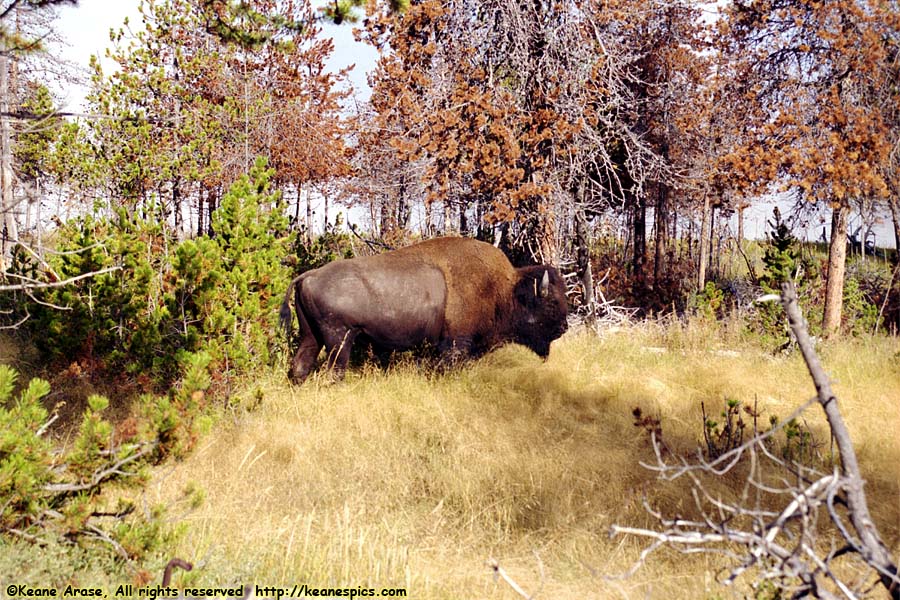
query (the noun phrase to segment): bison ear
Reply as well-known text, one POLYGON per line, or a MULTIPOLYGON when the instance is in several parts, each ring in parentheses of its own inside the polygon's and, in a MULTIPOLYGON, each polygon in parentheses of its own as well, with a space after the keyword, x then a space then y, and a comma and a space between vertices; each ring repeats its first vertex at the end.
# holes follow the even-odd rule
POLYGON ((540 296, 541 298, 545 298, 549 296, 549 271, 545 269, 542 281, 541 279, 540 296))

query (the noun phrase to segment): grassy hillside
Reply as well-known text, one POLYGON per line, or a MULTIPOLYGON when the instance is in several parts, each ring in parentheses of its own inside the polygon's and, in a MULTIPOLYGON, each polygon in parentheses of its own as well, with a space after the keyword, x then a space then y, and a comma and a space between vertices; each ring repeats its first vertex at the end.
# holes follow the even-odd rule
MULTIPOLYGON (((775 357, 725 332, 693 327, 648 325, 605 334, 571 333, 555 343, 548 363, 519 347, 507 347, 466 368, 435 376, 407 363, 385 372, 363 367, 335 385, 315 377, 302 387, 290 388, 280 372, 250 384, 187 460, 157 471, 144 501, 170 503, 186 532, 170 553, 199 565, 184 581, 224 584, 253 581, 267 585, 306 583, 322 586, 406 587, 412 599, 517 598, 503 581, 495 581, 485 563, 493 557, 527 590, 545 598, 729 597, 743 592, 719 587, 713 576, 722 564, 713 556, 688 557, 663 550, 631 579, 610 581, 606 576, 625 572, 642 549, 638 540, 607 537, 610 524, 652 525, 641 506, 642 494, 673 511, 690 508, 684 487, 660 484, 637 463, 651 457, 647 436, 633 426, 632 408, 662 416, 663 435, 671 446, 687 451, 702 439, 700 401, 719 410, 725 397, 757 402, 766 413, 783 417, 815 393, 798 356, 775 357), (200 489, 206 496, 200 507, 180 514, 184 498, 200 489)), ((863 463, 872 510, 896 557, 900 543, 900 345, 896 340, 853 340, 822 349, 863 463)), ((829 442, 816 407, 805 418, 827 454, 829 442)))

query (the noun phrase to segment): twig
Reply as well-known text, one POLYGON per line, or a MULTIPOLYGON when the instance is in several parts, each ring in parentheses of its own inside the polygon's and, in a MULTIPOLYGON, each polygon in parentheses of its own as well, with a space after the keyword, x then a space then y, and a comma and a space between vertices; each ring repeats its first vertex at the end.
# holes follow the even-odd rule
POLYGON ((371 250, 378 252, 382 250, 394 250, 395 248, 388 244, 380 240, 369 240, 363 237, 358 233, 356 225, 352 224, 349 228, 352 233, 363 242, 368 245, 371 250), (380 245, 381 250, 375 247, 380 245))
POLYGON ((26 322, 30 318, 30 314, 26 312, 26 315, 21 319, 15 323, 11 325, 0 326, 0 330, 16 329, 26 322))
POLYGON ((891 290, 893 286, 893 283, 900 268, 900 260, 893 270, 885 292, 885 297, 880 307, 878 316, 876 320, 872 335, 876 335, 884 313, 887 304, 890 297, 891 290))
POLYGON ((96 538, 112 546, 120 556, 127 560, 130 558, 123 546, 113 539, 104 531, 92 524, 87 524, 84 534, 85 535, 96 538))
POLYGON ((59 417, 59 413, 54 413, 52 417, 37 430, 35 434, 39 438, 59 417))
MULTIPOLYGON (((0 292, 5 291, 14 291, 40 289, 62 287, 80 280, 120 270, 123 268, 119 266, 115 266, 93 272, 87 273, 61 281, 33 283, 29 282, 15 285, 4 285, 0 286, 0 292)), ((15 274, 7 273, 3 273, 4 276, 15 276, 15 274)))
POLYGON ((62 306, 47 302, 42 301, 38 299, 32 294, 30 290, 25 290, 25 292, 32 301, 39 305, 45 306, 56 310, 67 311, 73 310, 71 306, 62 306))
POLYGON ((121 470, 122 467, 139 459, 148 454, 157 446, 155 442, 148 445, 141 450, 116 462, 109 467, 101 471, 94 473, 89 482, 85 483, 55 483, 42 486, 44 491, 56 494, 73 494, 82 491, 92 489, 107 479, 115 475, 130 476, 135 475, 121 470))
POLYGON ((30 255, 36 260, 53 276, 54 280, 59 280, 60 278, 58 274, 55 271, 38 253, 33 250, 26 244, 19 240, 16 240, 15 243, 26 252, 30 255))
POLYGON ((526 592, 507 574, 496 559, 490 558, 487 563, 494 573, 495 577, 501 577, 518 595, 527 600, 531 600, 533 597, 526 592))

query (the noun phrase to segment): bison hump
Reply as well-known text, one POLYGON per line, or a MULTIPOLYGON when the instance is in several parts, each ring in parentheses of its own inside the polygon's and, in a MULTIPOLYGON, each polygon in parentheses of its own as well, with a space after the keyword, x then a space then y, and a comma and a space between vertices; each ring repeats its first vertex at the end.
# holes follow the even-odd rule
POLYGON ((449 340, 458 339, 476 340, 483 339, 488 344, 493 344, 492 338, 499 333, 512 308, 512 300, 517 279, 516 271, 502 251, 490 244, 469 238, 443 237, 426 241, 397 251, 436 266, 443 272, 447 288, 447 298, 444 316, 444 337, 449 340))

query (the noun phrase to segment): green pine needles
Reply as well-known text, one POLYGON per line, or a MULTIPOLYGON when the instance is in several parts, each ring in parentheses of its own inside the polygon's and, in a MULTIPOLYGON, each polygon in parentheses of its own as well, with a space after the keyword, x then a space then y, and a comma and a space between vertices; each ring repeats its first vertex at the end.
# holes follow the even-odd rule
MULTIPOLYGON (((236 181, 222 199, 212 218, 213 235, 177 242, 163 225, 164 211, 153 203, 132 213, 120 208, 113 218, 89 216, 66 224, 59 236, 60 244, 49 266, 60 280, 111 269, 115 270, 62 287, 9 296, 4 299, 16 318, 31 317, 24 323, 46 360, 65 366, 73 362, 143 390, 164 389, 181 376, 180 354, 207 351, 219 377, 229 377, 274 362, 279 342, 274 334, 279 303, 292 273, 282 262, 289 250, 288 221, 282 209, 280 194, 269 187, 273 173, 260 158, 249 173, 236 181)), ((15 269, 31 278, 38 267, 30 256, 18 254, 15 269)))
POLYGON ((147 468, 171 456, 184 456, 196 439, 196 419, 201 413, 205 391, 211 385, 208 373, 209 355, 200 353, 183 357, 185 376, 181 384, 165 398, 144 397, 135 415, 115 425, 104 416, 111 402, 104 396, 92 395, 71 440, 65 444, 54 443, 49 437, 48 428, 55 418, 50 416, 41 401, 51 392, 49 382, 39 378, 33 379, 15 396, 18 372, 8 366, 0 364, 0 499, 0 532, 43 545, 60 542, 83 545, 99 544, 125 559, 137 558, 166 542, 161 523, 161 510, 139 513, 126 494, 116 498, 117 493, 145 483, 147 468))

